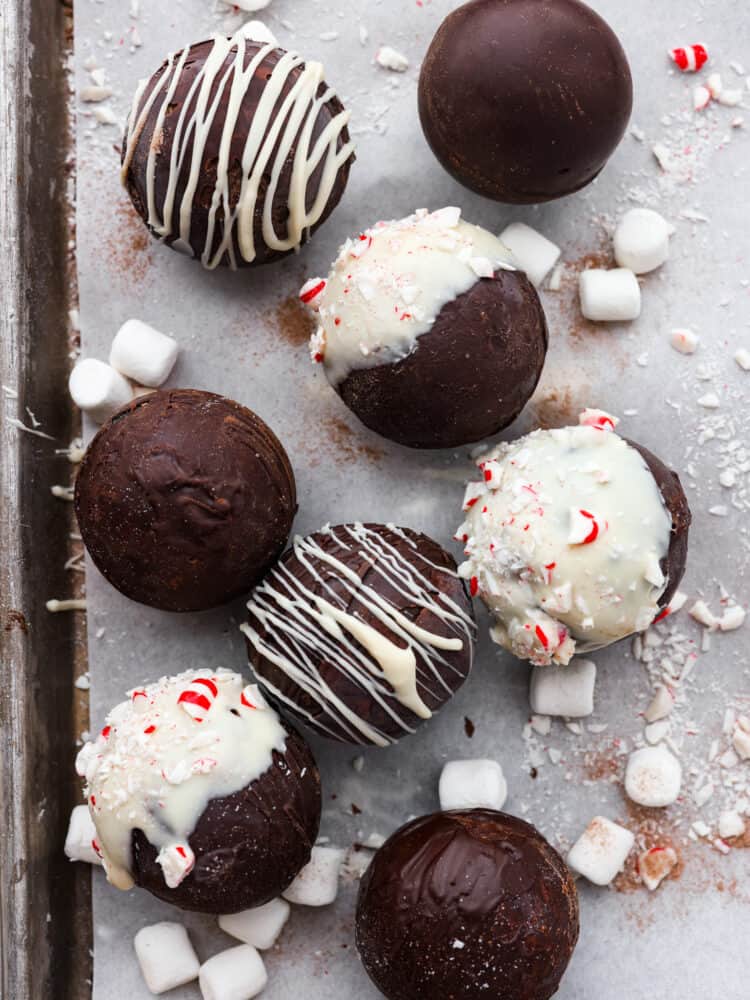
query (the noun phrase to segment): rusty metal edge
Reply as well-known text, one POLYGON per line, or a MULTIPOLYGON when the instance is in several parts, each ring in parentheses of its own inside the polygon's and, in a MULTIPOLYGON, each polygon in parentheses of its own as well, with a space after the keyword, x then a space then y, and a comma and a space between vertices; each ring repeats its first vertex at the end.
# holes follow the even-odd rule
POLYGON ((72 615, 50 615, 45 608, 46 598, 70 596, 73 584, 63 565, 69 553, 70 511, 50 498, 50 485, 70 482, 68 459, 54 450, 69 443, 76 427, 65 389, 69 364, 68 323, 69 293, 68 88, 64 65, 70 38, 70 13, 62 4, 41 0, 0 0, 0 382, 12 391, 0 397, 0 813, 3 819, 0 855, 0 996, 17 1000, 54 997, 58 1000, 81 1000, 90 995, 91 962, 90 877, 88 866, 71 864, 63 857, 62 846, 70 808, 80 799, 71 765, 82 702, 73 686, 85 649, 82 623, 72 615), (55 443, 19 431, 6 418, 15 417, 29 424, 28 405, 55 443))

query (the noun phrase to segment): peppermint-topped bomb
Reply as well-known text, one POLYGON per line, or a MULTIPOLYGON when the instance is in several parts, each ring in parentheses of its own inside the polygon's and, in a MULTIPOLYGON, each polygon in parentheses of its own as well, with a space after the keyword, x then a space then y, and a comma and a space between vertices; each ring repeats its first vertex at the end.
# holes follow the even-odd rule
POLYGON ((197 611, 216 606, 249 591, 276 559, 287 541, 296 509, 295 480, 287 454, 269 427, 254 412, 227 398, 199 390, 180 389, 156 392, 137 398, 102 427, 89 446, 79 470, 75 488, 75 509, 84 543, 98 569, 121 592, 132 599, 168 611, 197 611))
POLYGON ((462 220, 459 208, 446 208, 432 213, 422 210, 400 221, 380 222, 342 246, 327 280, 314 278, 303 287, 300 297, 318 313, 319 326, 311 345, 313 359, 323 364, 327 380, 365 426, 400 444, 422 448, 454 447, 492 435, 513 421, 536 388, 545 358, 548 338, 545 317, 536 291, 524 273, 513 268, 510 251, 490 232, 462 220))
POLYGON ((333 89, 325 83, 323 66, 273 45, 251 40, 240 30, 231 38, 217 36, 170 55, 150 79, 142 81, 136 91, 123 142, 122 179, 140 216, 157 239, 200 261, 205 268, 254 266, 276 260, 298 249, 327 218, 343 195, 354 154, 347 127, 349 116, 333 89))
POLYGON ((437 813, 411 821, 395 833, 375 855, 361 882, 356 917, 356 944, 366 971, 387 1000, 476 1000, 482 996, 502 1000, 547 1000, 556 992, 576 945, 579 931, 578 899, 575 884, 565 862, 533 826, 519 819, 493 810, 476 809, 437 813))
POLYGON ((247 685, 239 674, 226 670, 196 669, 131 690, 126 700, 113 709, 98 737, 81 748, 75 767, 85 780, 89 809, 97 832, 93 847, 100 854, 108 880, 120 890, 136 885, 183 909, 225 914, 258 906, 278 896, 308 861, 318 832, 321 806, 320 777, 310 749, 300 736, 285 726, 254 685, 247 685))
POLYGON ((387 745, 410 733, 448 701, 465 680, 472 666, 475 626, 471 603, 452 557, 427 536, 395 526, 357 523, 330 527, 304 538, 299 537, 254 592, 248 604, 249 624, 241 627, 247 636, 251 664, 268 699, 327 738, 355 744, 387 745))
POLYGON ((419 83, 419 112, 426 139, 443 167, 464 186, 494 200, 512 203, 540 203, 572 193, 592 182, 622 139, 632 108, 632 83, 628 60, 616 35, 599 15, 578 0, 471 0, 447 16, 435 36, 422 65, 419 83))
POLYGON ((470 591, 482 597, 495 619, 491 638, 514 654, 537 665, 567 664, 574 654, 590 651, 646 629, 670 600, 685 570, 690 512, 678 476, 645 449, 618 436, 614 431, 617 419, 600 411, 586 410, 579 426, 537 431, 489 451, 478 463, 483 480, 468 484, 464 502, 465 519, 455 537, 464 542, 466 559, 458 571, 470 584, 470 591))

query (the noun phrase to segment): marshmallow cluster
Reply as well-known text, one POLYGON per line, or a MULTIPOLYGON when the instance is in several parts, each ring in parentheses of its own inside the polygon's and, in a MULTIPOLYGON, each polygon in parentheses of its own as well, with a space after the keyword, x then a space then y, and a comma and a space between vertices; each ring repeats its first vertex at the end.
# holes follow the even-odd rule
POLYGON ((175 363, 179 348, 175 340, 139 320, 131 319, 122 326, 113 340, 108 363, 92 358, 81 359, 74 367, 69 379, 69 390, 74 403, 97 423, 102 424, 144 390, 149 391, 163 384, 169 376, 175 363))

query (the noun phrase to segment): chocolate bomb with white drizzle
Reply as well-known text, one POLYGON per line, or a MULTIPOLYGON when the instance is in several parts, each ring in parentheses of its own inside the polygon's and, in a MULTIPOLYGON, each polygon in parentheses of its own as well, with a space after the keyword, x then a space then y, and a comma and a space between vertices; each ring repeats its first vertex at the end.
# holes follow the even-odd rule
POLYGON ((452 557, 429 537, 407 529, 384 525, 355 523, 329 527, 305 538, 299 537, 253 593, 248 604, 249 624, 241 627, 247 637, 251 662, 265 695, 281 709, 328 738, 355 744, 389 745, 409 733, 441 707, 464 682, 472 666, 475 626, 471 604, 452 557))
POLYGON ((537 385, 545 359, 548 340, 546 320, 537 292, 524 273, 514 267, 510 251, 491 232, 462 220, 460 208, 448 207, 429 213, 423 209, 404 219, 377 223, 342 246, 327 279, 313 278, 301 289, 300 296, 318 316, 319 326, 310 343, 313 360, 322 364, 328 381, 346 404, 367 427, 400 444, 420 448, 455 447, 485 438, 508 426, 520 412, 537 385))
POLYGON ((135 95, 123 142, 122 180, 138 212, 154 236, 179 251, 198 258, 208 270, 224 264, 232 268, 265 264, 297 250, 332 212, 343 194, 354 155, 347 128, 349 116, 336 94, 323 80, 323 66, 272 45, 253 41, 240 30, 230 38, 218 36, 170 55, 150 79, 141 81, 135 95))
POLYGON ((231 670, 199 668, 132 689, 125 700, 111 711, 99 735, 81 749, 75 766, 86 780, 89 809, 97 832, 93 846, 100 855, 109 881, 123 891, 135 884, 184 909, 226 914, 257 906, 281 894, 308 860, 318 831, 321 807, 319 770, 305 741, 282 722, 257 689, 231 670))

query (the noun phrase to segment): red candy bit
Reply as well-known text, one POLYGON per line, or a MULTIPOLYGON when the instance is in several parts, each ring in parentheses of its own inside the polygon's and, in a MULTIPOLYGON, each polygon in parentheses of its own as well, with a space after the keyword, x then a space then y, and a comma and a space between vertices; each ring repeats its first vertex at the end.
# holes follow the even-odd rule
POLYGON ((182 858, 186 858, 187 857, 185 849, 182 846, 178 845, 175 849, 177 854, 181 856, 182 858))
POLYGON ((660 611, 654 618, 652 624, 654 624, 664 619, 670 614, 670 610, 669 605, 660 611))
POLYGON ((204 713, 209 711, 218 692, 217 684, 210 678, 198 677, 179 695, 177 701, 195 722, 203 722, 204 713), (204 693, 203 689, 207 690, 208 694, 204 693))
POLYGON ((605 411, 595 409, 587 408, 579 415, 579 425, 584 426, 588 426, 598 430, 614 430, 619 422, 618 418, 611 415, 605 411))
POLYGON ((479 582, 477 576, 472 576, 470 580, 470 594, 473 598, 477 595, 479 588, 479 582))
POLYGON ((549 648, 549 640, 547 635, 540 625, 536 625, 535 630, 535 634, 537 638, 545 650, 549 648))
POLYGON ((317 363, 322 363, 324 359, 324 355, 322 353, 318 352, 314 355, 314 362, 317 363))
POLYGON ((699 43, 683 47, 677 47, 669 51, 669 56, 682 72, 696 72, 702 68, 708 60, 708 54, 706 49, 703 44, 699 43))
POLYGON ((214 698, 218 695, 218 688, 216 684, 212 679, 199 677, 192 681, 193 685, 201 685, 206 687, 214 698))
POLYGON ((246 692, 249 688, 245 688, 242 692, 240 697, 240 701, 242 705, 253 710, 257 709, 257 705, 253 704, 246 692))
POLYGON ((483 472, 484 480, 491 489, 499 487, 501 475, 501 466, 496 460, 489 460, 481 466, 483 472))
POLYGON ((551 563, 544 565, 544 580, 547 585, 551 584, 553 570, 556 568, 556 562, 551 562, 551 563))
POLYGON ((302 303, 308 305, 312 304, 322 293, 325 289, 327 282, 323 279, 313 278, 303 285, 299 293, 299 297, 302 303))
POLYGON ((103 856, 102 852, 98 843, 94 837, 91 841, 91 845, 98 857, 102 858, 103 856))
POLYGON ((140 689, 132 692, 131 698, 134 703, 138 698, 147 698, 146 690, 140 689))
POLYGON ((89 797, 89 801, 91 805, 95 807, 96 805, 96 798, 93 794, 89 797))
POLYGON ((590 544, 596 540, 599 535, 600 527, 598 522, 594 514, 586 510, 578 508, 571 508, 571 521, 570 530, 568 538, 568 544, 573 545, 585 545, 590 544))
POLYGON ((155 725, 150 725, 143 730, 144 734, 149 735, 153 733, 156 729, 155 725))
POLYGON ((100 737, 104 739, 108 739, 111 732, 111 726, 107 725, 100 731, 100 737))

